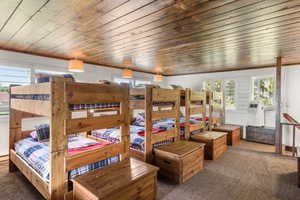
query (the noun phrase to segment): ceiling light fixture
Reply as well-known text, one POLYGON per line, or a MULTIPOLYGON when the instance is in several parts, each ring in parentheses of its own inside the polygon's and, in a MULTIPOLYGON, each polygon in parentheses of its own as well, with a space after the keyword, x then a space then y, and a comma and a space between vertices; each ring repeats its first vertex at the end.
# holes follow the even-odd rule
POLYGON ((122 77, 125 78, 129 78, 127 79, 133 78, 133 71, 128 68, 131 67, 132 67, 132 58, 128 58, 130 59, 124 59, 123 64, 125 67, 126 68, 122 70, 122 77))
POLYGON ((83 61, 76 59, 71 60, 69 61, 69 65, 68 68, 70 72, 84 72, 84 65, 83 61))
POLYGON ((159 82, 163 81, 163 76, 161 74, 158 74, 154 75, 153 79, 155 82, 159 82))

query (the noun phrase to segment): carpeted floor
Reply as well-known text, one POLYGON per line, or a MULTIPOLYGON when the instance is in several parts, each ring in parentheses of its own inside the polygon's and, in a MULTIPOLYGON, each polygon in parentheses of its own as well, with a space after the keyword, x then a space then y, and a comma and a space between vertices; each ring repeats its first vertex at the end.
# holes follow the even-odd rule
MULTIPOLYGON (((273 146, 244 142, 234 147, 229 147, 229 149, 222 157, 215 161, 209 161, 205 162, 205 169, 186 183, 181 185, 173 185, 161 179, 158 184, 158 199, 162 200, 251 200, 295 200, 300 199, 300 191, 297 187, 296 160, 290 157, 276 155, 272 153, 273 146)), ((41 197, 31 184, 19 173, 8 174, 7 169, 7 161, 0 161, 0 199, 22 200, 31 200, 41 199, 41 197)))

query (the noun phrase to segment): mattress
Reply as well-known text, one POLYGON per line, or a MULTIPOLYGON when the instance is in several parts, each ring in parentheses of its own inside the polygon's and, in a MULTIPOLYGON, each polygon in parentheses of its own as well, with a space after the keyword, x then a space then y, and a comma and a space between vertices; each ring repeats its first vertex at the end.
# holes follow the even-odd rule
MULTIPOLYGON (((145 128, 140 126, 132 126, 131 124, 130 129, 130 147, 136 150, 143 151, 144 151, 144 138, 143 134, 145 130, 145 128)), ((120 129, 118 128, 111 128, 109 129, 104 129, 92 131, 92 135, 98 138, 100 138, 111 142, 116 143, 120 142, 120 129)), ((173 139, 168 140, 164 141, 154 144, 154 148, 155 147, 165 144, 168 144, 173 142, 173 139)), ((154 128, 154 130, 153 134, 157 134, 160 132, 165 131, 165 129, 160 129, 154 128)))
MULTIPOLYGON (((16 153, 26 161, 46 182, 49 182, 50 172, 50 153, 49 142, 39 142, 30 137, 31 138, 26 138, 19 141, 15 144, 15 149, 16 153)), ((69 138, 68 143, 68 154, 73 155, 80 152, 96 148, 100 148, 107 145, 111 144, 110 142, 106 142, 100 143, 94 140, 81 136, 77 136, 75 137, 69 138)), ((108 165, 119 161, 119 155, 111 158, 90 164, 73 170, 69 172, 69 179, 76 177, 76 176, 84 174, 88 172, 108 165)))
MULTIPOLYGON (((166 130, 170 130, 170 129, 174 128, 175 124, 175 119, 171 118, 167 119, 157 121, 153 121, 153 128, 158 128, 166 130)), ((145 122, 144 119, 137 118, 133 123, 133 125, 138 126, 144 127, 145 126, 145 122)))

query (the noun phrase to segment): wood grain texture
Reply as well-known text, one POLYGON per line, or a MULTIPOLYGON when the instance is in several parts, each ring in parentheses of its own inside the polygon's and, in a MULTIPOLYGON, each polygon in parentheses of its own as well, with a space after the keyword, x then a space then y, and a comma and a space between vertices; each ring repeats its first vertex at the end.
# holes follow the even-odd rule
POLYGON ((143 0, 132 1, 128 0, 112 1, 106 0, 102 1, 94 0, 87 1, 77 0, 64 1, 56 0, 42 0, 37 3, 33 0, 3 0, 0 4, 0 48, 34 54, 58 58, 69 59, 78 55, 84 62, 120 68, 124 68, 123 59, 127 57, 132 57, 134 61, 133 70, 153 73, 157 72, 167 75, 173 75, 246 69, 266 67, 272 67, 276 65, 275 57, 283 57, 282 65, 287 65, 299 63, 300 40, 297 36, 300 32, 299 6, 300 2, 296 0, 227 0, 223 1, 195 0, 143 0))
POLYGON ((115 200, 129 200, 133 199, 150 200, 154 200, 156 197, 156 174, 158 169, 153 166, 138 160, 131 158, 109 166, 105 168, 96 170, 88 174, 78 177, 73 180, 74 186, 74 199, 83 200, 96 200, 100 199, 115 200))
POLYGON ((170 179, 176 183, 180 184, 185 182, 203 169, 204 151, 204 144, 194 142, 184 141, 179 141, 174 143, 167 145, 162 146, 154 149, 155 153, 155 165, 160 167, 159 174, 170 179))

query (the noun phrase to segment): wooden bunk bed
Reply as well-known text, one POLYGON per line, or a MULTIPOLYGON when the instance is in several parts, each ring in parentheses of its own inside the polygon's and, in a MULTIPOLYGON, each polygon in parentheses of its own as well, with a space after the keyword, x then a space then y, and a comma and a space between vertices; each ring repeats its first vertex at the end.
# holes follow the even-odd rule
MULTIPOLYGON (((74 169, 116 156, 120 159, 121 163, 127 161, 129 156, 129 136, 128 132, 129 128, 128 85, 114 86, 95 84, 77 83, 68 81, 62 78, 52 78, 50 82, 24 86, 11 87, 10 96, 10 117, 9 156, 9 171, 14 172, 19 169, 44 197, 44 198, 53 200, 72 199, 73 192, 68 187, 68 172, 74 169), (50 121, 49 156, 50 165, 48 182, 43 178, 28 161, 18 154, 15 148, 15 144, 25 138, 30 137, 31 131, 22 131, 22 119, 41 116, 48 117, 50 121), (88 132, 97 129, 109 128, 117 126, 121 128, 121 139, 119 143, 110 143, 104 146, 87 150, 74 154, 69 154, 68 144, 68 137, 75 133, 88 132), (97 104, 97 106, 108 103, 117 103, 119 111, 115 114, 111 114, 102 116, 93 116, 88 114, 84 117, 76 118, 71 117, 74 110, 74 105, 78 105, 97 104)), ((91 138, 99 142, 106 142, 86 134, 85 137, 91 138)), ((111 108, 98 108, 98 112, 102 109, 103 112, 111 111, 111 108)), ((155 182, 156 172, 152 172, 154 177, 153 181, 155 182)), ((151 192, 155 193, 155 186, 151 192)), ((82 108, 81 111, 88 111, 82 108)))
POLYGON ((199 132, 203 129, 205 129, 206 123, 206 92, 196 91, 194 91, 190 89, 185 89, 187 90, 181 90, 181 101, 180 103, 182 107, 184 107, 185 112, 184 119, 184 127, 180 127, 184 129, 184 137, 187 141, 190 137, 191 133, 199 131, 199 132), (201 115, 201 117, 197 116, 197 118, 194 118, 193 123, 191 121, 192 117, 196 115, 201 115))
POLYGON ((130 110, 131 119, 133 119, 134 110, 144 110, 145 114, 145 124, 144 122, 145 131, 144 152, 131 148, 130 151, 130 155, 136 158, 146 161, 150 162, 152 158, 153 145, 157 143, 169 140, 173 140, 175 142, 180 140, 179 108, 180 98, 180 90, 174 90, 157 88, 150 86, 145 87, 147 88, 136 88, 130 89, 130 96, 129 100, 130 110), (152 134, 153 130, 153 121, 169 119, 171 118, 174 119, 174 126, 172 129, 160 132, 156 134, 152 134))
POLYGON ((133 115, 134 110, 145 110, 145 151, 141 152, 134 149, 130 149, 130 154, 135 157, 151 162, 160 167, 159 174, 177 183, 183 183, 199 172, 203 169, 204 145, 199 143, 184 141, 180 141, 180 126, 179 122, 180 110, 180 90, 176 90, 156 88, 149 86, 145 88, 135 89, 130 89, 130 106, 131 114, 133 115), (174 118, 174 128, 155 134, 153 132, 153 122, 159 120, 174 118), (160 142, 168 141, 169 139, 173 139, 173 143, 156 146, 154 149, 154 145, 160 142), (153 155, 155 159, 151 159, 153 155))
POLYGON ((240 126, 229 124, 225 124, 225 111, 224 96, 223 92, 207 92, 207 97, 210 103, 209 104, 209 130, 224 132, 228 132, 227 139, 227 145, 234 145, 239 143, 240 141, 240 126))
MULTIPOLYGON (((206 91, 205 93, 204 91, 204 96, 203 98, 203 93, 199 99, 207 99, 204 101, 208 102, 209 119, 208 127, 206 127, 206 124, 203 124, 204 128, 199 130, 201 131, 200 132, 194 133, 189 131, 186 135, 186 139, 197 142, 206 144, 205 145, 205 158, 207 159, 214 160, 221 156, 221 155, 227 151, 227 143, 226 145, 227 137, 227 133, 223 132, 213 131, 210 130, 212 121, 213 121, 212 116, 212 108, 213 108, 211 104, 211 93, 206 91)), ((202 115, 203 113, 202 119, 203 117, 205 118, 204 123, 206 122, 206 107, 205 102, 202 106, 202 115)))

